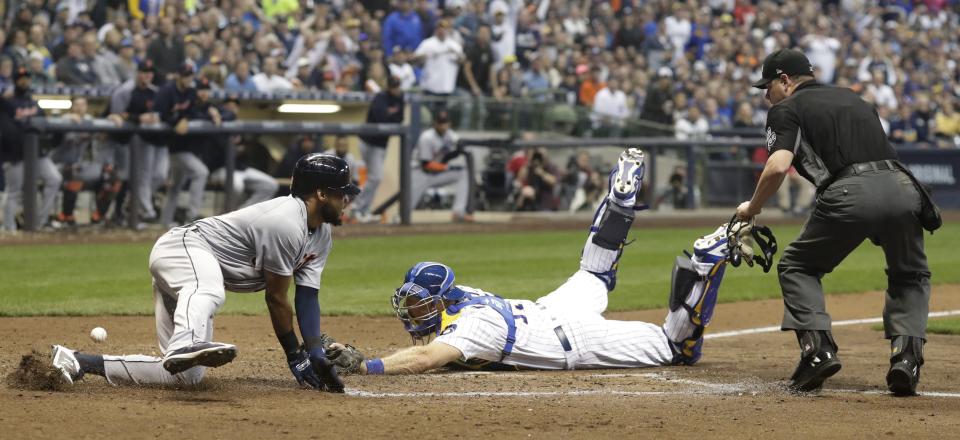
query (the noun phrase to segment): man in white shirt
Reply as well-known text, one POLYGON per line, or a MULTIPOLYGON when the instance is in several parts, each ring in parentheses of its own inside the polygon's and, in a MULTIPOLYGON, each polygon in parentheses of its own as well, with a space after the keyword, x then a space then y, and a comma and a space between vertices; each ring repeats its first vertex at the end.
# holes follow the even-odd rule
POLYGON ((607 83, 606 87, 598 92, 594 98, 593 113, 592 117, 594 128, 608 128, 614 130, 618 130, 623 127, 625 120, 629 114, 626 95, 620 88, 618 79, 612 76, 607 83))
POLYGON ((695 139, 701 139, 706 137, 709 130, 709 122, 702 115, 700 109, 696 106, 691 106, 688 111, 686 117, 678 119, 675 124, 675 137, 680 140, 695 139))
POLYGON ((454 92, 460 64, 463 60, 463 53, 462 46, 449 36, 450 23, 444 19, 438 25, 433 36, 421 42, 414 53, 414 60, 423 64, 422 75, 420 82, 423 90, 428 94, 448 96, 454 92))
POLYGON ((800 43, 812 65, 817 69, 816 77, 822 82, 826 84, 833 83, 837 59, 837 53, 841 47, 841 43, 835 38, 827 36, 827 25, 824 17, 818 25, 818 32, 809 34, 802 39, 800 43))
POLYGON ((269 57, 264 59, 262 71, 254 76, 252 79, 258 91, 268 93, 292 90, 294 85, 287 79, 279 74, 277 58, 269 57))

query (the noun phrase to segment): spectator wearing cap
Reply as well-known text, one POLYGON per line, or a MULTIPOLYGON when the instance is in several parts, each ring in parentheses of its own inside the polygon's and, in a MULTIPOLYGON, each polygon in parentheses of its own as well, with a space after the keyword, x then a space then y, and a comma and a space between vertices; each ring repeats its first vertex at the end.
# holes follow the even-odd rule
POLYGON ((475 100, 482 96, 488 96, 492 94, 492 82, 496 74, 493 67, 494 63, 494 55, 491 43, 491 32, 488 24, 480 24, 473 39, 466 44, 464 52, 464 64, 459 70, 457 82, 457 94, 466 102, 460 114, 460 127, 472 126, 474 110, 479 110, 478 120, 483 120, 486 109, 475 100))
POLYGON ((254 82, 250 72, 250 65, 248 61, 242 59, 237 62, 232 73, 228 75, 225 81, 225 90, 232 92, 250 92, 257 91, 256 83, 254 82))
POLYGON ((398 77, 403 91, 407 91, 413 88, 416 84, 417 80, 415 70, 409 62, 409 56, 408 52, 400 47, 396 47, 389 59, 388 68, 390 76, 398 77))
POLYGON ((261 72, 253 76, 252 80, 258 91, 268 93, 292 90, 293 86, 291 81, 280 75, 277 58, 268 57, 264 59, 261 72))
MULTIPOLYGON (((3 229, 7 231, 15 231, 17 226, 15 217, 22 204, 24 179, 23 152, 27 120, 33 116, 44 115, 43 110, 38 106, 31 93, 31 73, 24 67, 19 67, 12 73, 15 86, 13 92, 0 95, 0 160, 2 160, 6 197, 3 213, 3 229)), ((42 199, 34 227, 39 228, 48 220, 53 211, 56 196, 59 191, 62 180, 62 176, 52 161, 45 153, 45 149, 41 149, 36 171, 39 178, 43 185, 42 199)))
MULTIPOLYGON (((192 92, 192 100, 181 102, 181 105, 189 105, 180 112, 178 126, 175 131, 178 136, 174 136, 168 144, 170 169, 170 183, 160 218, 161 225, 171 227, 196 220, 204 201, 204 191, 210 171, 200 158, 208 148, 214 148, 220 144, 214 139, 218 135, 189 135, 186 128, 187 121, 208 121, 219 127, 221 123, 221 117, 218 109, 209 102, 210 84, 206 79, 201 79, 196 82, 195 88, 189 87, 184 90, 192 92), (175 220, 180 189, 189 181, 189 201, 184 218, 179 221, 175 220)), ((193 73, 182 69, 179 75, 178 82, 186 78, 192 78, 193 73)))
POLYGON ((412 8, 412 0, 399 0, 397 3, 398 9, 387 16, 383 26, 382 35, 382 43, 385 50, 385 55, 389 57, 397 46, 408 51, 414 51, 423 40, 423 28, 420 17, 412 8))
POLYGON ((94 69, 93 60, 85 56, 80 41, 72 41, 68 43, 67 55, 57 62, 56 69, 57 79, 61 82, 67 85, 89 85, 98 84, 98 78, 94 69))
POLYGON ((454 159, 461 155, 462 151, 458 145, 459 135, 451 129, 449 115, 444 109, 435 113, 432 127, 424 131, 418 139, 412 160, 411 189, 411 202, 415 206, 419 203, 427 189, 444 187, 450 185, 454 185, 454 200, 452 210, 452 221, 473 221, 472 212, 468 211, 469 177, 464 167, 451 164, 454 159))
POLYGON ((508 5, 504 0, 493 0, 489 6, 489 10, 493 18, 491 25, 493 46, 495 55, 495 67, 499 70, 507 57, 514 57, 516 48, 516 32, 518 20, 519 6, 518 2, 512 2, 508 5))
POLYGON ((160 19, 158 29, 159 35, 152 40, 147 49, 147 57, 153 61, 156 69, 155 84, 161 84, 168 79, 171 79, 185 60, 185 52, 183 43, 181 39, 177 38, 173 19, 169 17, 164 17, 160 19))
POLYGON ((674 126, 672 94, 672 75, 673 73, 669 67, 663 66, 658 71, 656 80, 651 82, 648 88, 640 115, 641 120, 658 124, 661 127, 651 126, 644 126, 644 134, 648 136, 661 136, 671 134, 670 128, 674 126))
MULTIPOLYGON (((119 170, 122 180, 127 181, 122 192, 132 191, 132 200, 142 219, 154 222, 158 217, 152 201, 153 194, 163 183, 166 179, 167 150, 165 146, 166 138, 153 134, 139 134, 143 142, 140 145, 140 159, 136 173, 137 181, 129 183, 126 172, 119 170)), ((151 60, 145 60, 138 65, 135 78, 124 83, 112 95, 110 108, 111 118, 118 122, 126 121, 134 125, 153 124, 161 121, 156 108, 158 90, 153 84, 155 69, 151 60)), ((130 136, 119 135, 109 138, 116 146, 119 153, 129 148, 130 136)), ((118 205, 115 214, 118 218, 122 215, 122 211, 118 205)), ((126 169, 126 161, 117 160, 126 169)))
POLYGON ((414 60, 423 64, 423 69, 420 84, 424 92, 429 95, 440 96, 451 96, 455 90, 457 77, 460 66, 464 59, 463 52, 461 45, 449 36, 450 26, 448 21, 444 20, 437 27, 434 36, 425 40, 419 45, 414 53, 414 60))
POLYGON ((124 39, 120 41, 119 46, 117 68, 122 83, 124 83, 135 77, 137 71, 138 65, 136 58, 135 59, 136 53, 134 48, 132 39, 124 39))
MULTIPOLYGON (((369 218, 369 211, 383 177, 383 168, 389 136, 369 135, 360 135, 359 140, 359 145, 361 156, 367 168, 367 179, 362 191, 353 204, 353 215, 358 219, 366 222, 369 218)), ((365 123, 402 123, 404 115, 404 103, 401 82, 397 77, 391 76, 388 80, 387 90, 381 92, 375 95, 369 107, 365 123)))

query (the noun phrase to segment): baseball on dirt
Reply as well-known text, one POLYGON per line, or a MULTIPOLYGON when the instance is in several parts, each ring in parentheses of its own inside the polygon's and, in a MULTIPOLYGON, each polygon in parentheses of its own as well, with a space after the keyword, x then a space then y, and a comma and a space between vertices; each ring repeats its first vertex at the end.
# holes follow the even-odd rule
POLYGON ((100 343, 105 341, 107 337, 107 333, 105 329, 101 327, 96 327, 90 331, 90 338, 96 342, 100 343))

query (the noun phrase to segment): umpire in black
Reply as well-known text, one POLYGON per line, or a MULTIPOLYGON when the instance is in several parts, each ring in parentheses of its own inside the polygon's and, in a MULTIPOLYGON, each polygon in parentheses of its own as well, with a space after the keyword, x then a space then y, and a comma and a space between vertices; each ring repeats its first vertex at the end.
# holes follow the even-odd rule
POLYGON ((897 154, 888 142, 874 107, 849 89, 823 85, 815 80, 811 64, 802 52, 790 48, 771 53, 764 61, 761 78, 752 86, 766 90, 765 97, 771 104, 766 123, 766 145, 770 154, 751 200, 738 205, 737 216, 745 221, 759 214, 766 201, 776 193, 791 165, 817 188, 816 205, 797 239, 787 247, 778 265, 779 278, 785 307, 782 330, 795 330, 801 349, 801 359, 791 378, 790 388, 795 391, 814 391, 842 367, 837 355, 838 348, 831 334, 831 317, 826 311, 821 279, 867 238, 884 249, 887 265, 888 286, 883 316, 886 336, 892 343, 891 366, 886 378, 889 389, 897 395, 915 395, 925 338, 930 292, 930 274, 924 250, 923 231, 918 217, 921 211, 921 195, 912 176, 897 160, 897 154))

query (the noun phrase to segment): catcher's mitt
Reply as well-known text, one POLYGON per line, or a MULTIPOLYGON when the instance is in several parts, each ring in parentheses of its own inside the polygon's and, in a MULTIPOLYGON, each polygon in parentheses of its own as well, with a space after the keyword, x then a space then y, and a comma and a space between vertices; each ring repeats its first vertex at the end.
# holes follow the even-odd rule
POLYGON ((336 340, 326 333, 321 333, 319 340, 325 350, 327 359, 336 367, 338 375, 351 374, 356 374, 360 372, 360 365, 365 359, 364 355, 354 347, 348 344, 341 344, 336 342, 336 340))

